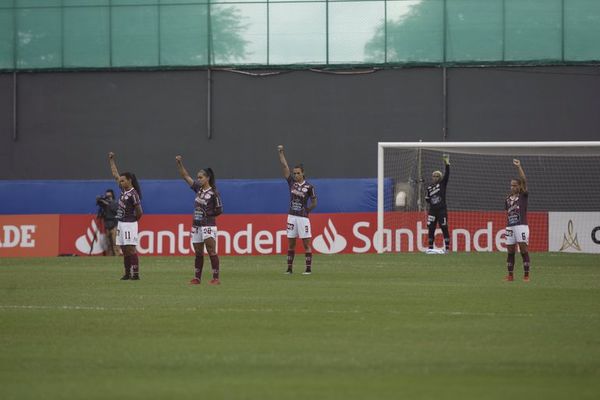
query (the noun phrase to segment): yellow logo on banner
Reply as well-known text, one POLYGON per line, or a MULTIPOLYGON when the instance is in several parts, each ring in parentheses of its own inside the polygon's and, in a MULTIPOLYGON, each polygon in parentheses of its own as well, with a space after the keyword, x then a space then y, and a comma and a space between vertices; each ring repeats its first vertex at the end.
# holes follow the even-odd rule
POLYGON ((577 234, 573 235, 574 228, 573 227, 573 221, 569 220, 567 228, 567 233, 563 235, 563 242, 561 247, 558 251, 562 251, 572 247, 573 248, 581 252, 581 248, 579 244, 577 234))

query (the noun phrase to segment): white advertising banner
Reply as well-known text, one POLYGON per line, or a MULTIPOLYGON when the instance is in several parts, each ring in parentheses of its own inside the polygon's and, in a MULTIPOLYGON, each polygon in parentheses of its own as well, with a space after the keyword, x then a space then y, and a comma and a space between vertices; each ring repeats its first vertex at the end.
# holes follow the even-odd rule
POLYGON ((549 251, 556 252, 585 253, 600 253, 600 212, 549 212, 549 251))

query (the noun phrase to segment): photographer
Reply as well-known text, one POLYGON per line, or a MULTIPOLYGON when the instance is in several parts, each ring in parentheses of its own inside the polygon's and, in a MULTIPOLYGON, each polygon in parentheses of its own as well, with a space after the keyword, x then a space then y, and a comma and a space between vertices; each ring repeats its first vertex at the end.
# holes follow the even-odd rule
POLYGON ((106 255, 112 256, 119 255, 120 252, 116 243, 117 217, 118 203, 115 198, 114 193, 112 189, 107 189, 104 195, 96 197, 96 203, 99 208, 97 217, 102 219, 104 223, 106 234, 105 236, 107 241, 106 249, 106 255))

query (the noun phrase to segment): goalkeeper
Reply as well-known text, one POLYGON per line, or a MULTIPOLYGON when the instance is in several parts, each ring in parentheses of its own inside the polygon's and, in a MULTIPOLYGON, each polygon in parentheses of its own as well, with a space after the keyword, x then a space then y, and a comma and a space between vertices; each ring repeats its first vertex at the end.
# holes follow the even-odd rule
POLYGON ((435 231, 438 223, 442 231, 444 239, 445 252, 449 252, 450 239, 448 227, 446 197, 446 189, 449 177, 450 169, 449 155, 444 154, 443 159, 445 166, 445 172, 443 175, 441 171, 434 171, 432 174, 432 183, 426 189, 426 195, 425 199, 428 204, 428 214, 427 218, 428 236, 428 249, 427 253, 435 253, 434 246, 435 231))

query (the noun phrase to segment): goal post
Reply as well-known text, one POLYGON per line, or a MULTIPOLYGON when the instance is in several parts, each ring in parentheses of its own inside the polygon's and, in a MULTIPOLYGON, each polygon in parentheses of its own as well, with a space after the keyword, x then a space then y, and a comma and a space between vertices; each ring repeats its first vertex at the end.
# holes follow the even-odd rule
MULTIPOLYGON (((424 251, 427 241, 425 188, 430 184, 432 171, 444 171, 442 155, 447 154, 450 158, 450 172, 447 193, 448 219, 451 241, 451 251, 503 251, 505 220, 504 201, 509 192, 511 179, 519 176, 512 162, 514 158, 520 159, 527 178, 528 190, 530 194, 528 211, 532 251, 600 252, 600 141, 549 141, 543 142, 378 142, 377 215, 376 248, 378 252, 424 251)), ((442 240, 439 226, 436 235, 437 248, 442 240)))

